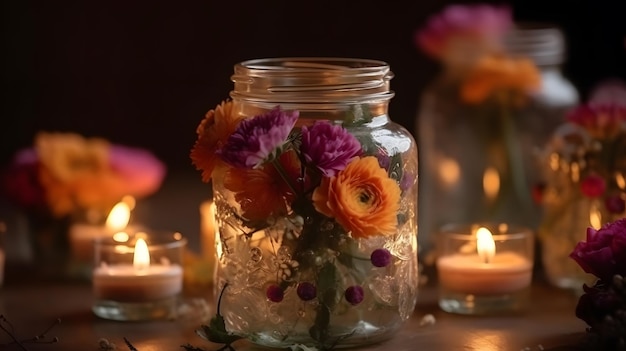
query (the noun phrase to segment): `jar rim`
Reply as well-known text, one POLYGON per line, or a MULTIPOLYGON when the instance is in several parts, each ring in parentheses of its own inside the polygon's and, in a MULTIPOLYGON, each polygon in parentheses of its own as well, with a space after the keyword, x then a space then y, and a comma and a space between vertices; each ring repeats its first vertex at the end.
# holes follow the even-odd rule
POLYGON ((377 103, 386 101, 394 97, 394 92, 390 90, 390 81, 394 75, 387 63, 380 60, 353 58, 329 57, 276 57, 249 60, 240 62, 234 66, 234 73, 231 77, 235 87, 230 94, 231 98, 262 104, 274 105, 278 103, 285 104, 311 104, 317 108, 322 104, 338 104, 345 105, 367 103, 377 103))

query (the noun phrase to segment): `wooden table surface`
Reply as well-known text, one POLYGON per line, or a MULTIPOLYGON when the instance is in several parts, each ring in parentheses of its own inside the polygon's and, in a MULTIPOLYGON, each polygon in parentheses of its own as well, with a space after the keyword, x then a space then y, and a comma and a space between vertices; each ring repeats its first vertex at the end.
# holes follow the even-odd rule
MULTIPOLYGON (((32 337, 42 332, 58 318, 62 321, 47 334, 48 338, 59 337, 59 342, 52 344, 25 344, 27 350, 97 351, 99 339, 105 339, 117 345, 116 350, 130 350, 123 341, 126 337, 138 351, 183 350, 180 345, 189 344, 207 351, 216 350, 222 345, 208 343, 195 334, 195 330, 215 312, 210 290, 197 289, 183 298, 186 313, 180 318, 168 321, 140 322, 119 322, 100 319, 91 313, 93 298, 90 284, 86 282, 44 282, 31 279, 23 281, 9 281, 0 289, 0 312, 14 327, 14 335, 21 339, 32 337)), ((485 351, 505 350, 510 351, 561 350, 574 350, 573 345, 584 336, 585 324, 573 315, 578 298, 569 292, 550 287, 540 282, 534 282, 531 291, 532 306, 526 311, 516 315, 482 316, 467 316, 445 313, 437 305, 437 289, 435 284, 421 288, 417 306, 412 316, 399 333, 386 342, 361 348, 360 350, 372 350, 485 351), (433 314, 436 323, 426 326, 420 325, 426 314, 433 314)), ((261 350, 245 341, 238 341, 233 345, 237 351, 261 350)), ((24 350, 16 345, 8 346, 4 345, 0 350, 24 350)), ((7 334, 0 331, 0 343, 9 342, 7 334)))

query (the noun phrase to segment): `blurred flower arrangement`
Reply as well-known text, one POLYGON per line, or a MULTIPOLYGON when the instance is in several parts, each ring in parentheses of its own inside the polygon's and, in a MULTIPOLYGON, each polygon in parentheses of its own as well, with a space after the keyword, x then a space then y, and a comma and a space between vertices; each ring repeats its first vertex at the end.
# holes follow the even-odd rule
POLYGON ((511 11, 507 6, 496 6, 488 4, 453 4, 445 7, 442 11, 431 16, 423 27, 418 30, 415 37, 417 46, 434 59, 442 61, 449 65, 455 65, 463 61, 471 62, 487 54, 501 51, 503 35, 513 26, 511 11))
POLYGON ((590 350, 626 350, 626 217, 606 224, 599 229, 588 227, 585 241, 578 242, 570 256, 584 271, 596 277, 596 281, 591 286, 583 285, 584 293, 579 299, 576 309, 576 316, 587 323, 589 340, 587 342, 590 350))
POLYGON ((106 215, 113 205, 127 195, 139 198, 149 195, 158 190, 165 175, 165 165, 152 154, 146 150, 113 144, 101 138, 87 138, 75 133, 40 132, 35 136, 33 147, 18 151, 11 163, 2 175, 2 189, 9 199, 26 212, 57 218, 75 215, 87 211, 94 211, 106 215))
POLYGON ((542 76, 535 63, 527 57, 515 56, 506 51, 505 40, 515 27, 509 7, 486 4, 452 4, 431 17, 423 28, 418 29, 415 37, 418 48, 441 63, 444 69, 438 80, 424 93, 418 122, 421 139, 421 162, 429 165, 423 171, 421 185, 420 228, 428 234, 436 232, 442 224, 453 222, 496 221, 518 222, 527 225, 535 210, 531 195, 532 182, 527 174, 532 174, 532 165, 523 151, 539 137, 530 106, 536 94, 542 90, 542 76), (453 205, 460 210, 450 209, 453 205))
POLYGON ((226 101, 207 113, 197 130, 198 136, 190 156, 205 181, 213 181, 224 254, 220 259, 228 281, 220 287, 225 300, 220 303, 223 309, 203 332, 212 342, 227 342, 233 334, 253 338, 253 334, 268 328, 275 333, 284 333, 284 338, 312 338, 320 349, 327 349, 344 338, 358 337, 359 331, 332 326, 336 314, 347 316, 335 318, 365 318, 366 309, 397 309, 402 318, 407 318, 415 303, 413 290, 418 286, 411 274, 417 261, 409 258, 416 245, 409 242, 415 235, 410 218, 414 216, 404 198, 416 183, 416 171, 404 168, 401 154, 389 155, 372 140, 362 135, 360 140, 351 133, 350 121, 339 124, 319 120, 310 125, 296 125, 300 112, 283 110, 279 107, 243 120, 234 102, 226 101), (371 302, 380 289, 395 289, 397 296, 371 302), (275 306, 265 310, 268 301, 275 306))
MULTIPOLYGON (((562 247, 571 247, 579 240, 582 229, 590 226, 597 229, 606 223, 614 221, 626 215, 626 106, 615 100, 611 101, 604 99, 588 101, 571 110, 565 123, 556 130, 552 139, 542 152, 541 160, 545 174, 543 182, 536 187, 537 200, 544 206, 544 214, 539 233, 544 245, 544 264, 552 280, 564 278, 573 279, 582 274, 578 267, 570 267, 562 258, 567 256, 562 247)), ((589 279, 580 277, 577 281, 582 282, 589 279)))

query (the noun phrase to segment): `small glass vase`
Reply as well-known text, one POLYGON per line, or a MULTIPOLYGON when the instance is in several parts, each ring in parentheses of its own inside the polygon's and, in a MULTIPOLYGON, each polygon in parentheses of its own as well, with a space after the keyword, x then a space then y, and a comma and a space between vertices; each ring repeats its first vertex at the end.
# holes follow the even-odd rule
POLYGON ((537 183, 540 172, 537 160, 537 153, 563 119, 564 113, 578 102, 578 94, 573 85, 560 73, 560 65, 564 59, 562 33, 552 26, 532 26, 518 25, 507 37, 504 44, 508 56, 514 59, 524 58, 532 61, 539 73, 539 88, 534 92, 518 96, 496 95, 479 103, 463 101, 461 92, 469 74, 481 56, 461 53, 445 62, 442 73, 422 94, 416 122, 420 156, 420 211, 419 215, 420 247, 425 250, 434 245, 436 233, 444 226, 453 223, 504 222, 537 229, 541 216, 541 207, 532 199, 532 186, 537 183))
MULTIPOLYGON (((235 66, 233 100, 237 113, 247 119, 270 112, 278 106, 285 111, 299 111, 299 116, 291 132, 289 148, 303 150, 301 135, 314 129, 320 123, 340 128, 356 139, 360 150, 345 168, 330 176, 308 167, 315 163, 304 157, 284 163, 281 155, 282 171, 272 163, 253 170, 232 168, 213 176, 213 185, 216 219, 220 236, 217 290, 221 296, 220 307, 228 332, 239 335, 259 345, 281 348, 299 344, 326 349, 333 347, 351 347, 375 343, 390 338, 413 313, 418 288, 417 241, 417 148, 411 134, 401 126, 391 121, 386 111, 393 94, 388 88, 392 73, 385 62, 358 59, 324 58, 286 58, 245 61, 235 66), (271 211, 275 192, 287 185, 281 178, 296 163, 293 187, 278 201, 280 210, 271 211), (361 165, 373 172, 352 179, 361 165), (235 191, 233 185, 238 182, 246 185, 235 191), (333 192, 343 192, 343 198, 334 198, 333 192), (263 185, 264 176, 270 187, 263 185)), ((321 146, 309 141, 312 148, 321 146)))

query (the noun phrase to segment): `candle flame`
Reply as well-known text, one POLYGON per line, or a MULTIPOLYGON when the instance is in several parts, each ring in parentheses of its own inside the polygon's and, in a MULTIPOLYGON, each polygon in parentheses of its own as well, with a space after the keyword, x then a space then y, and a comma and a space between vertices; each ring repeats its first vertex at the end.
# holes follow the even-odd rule
POLYGON ((108 216, 106 222, 106 228, 113 232, 117 232, 125 229, 129 222, 130 216, 130 208, 128 204, 124 202, 119 202, 113 207, 108 216))
POLYGON ((485 171, 483 177, 483 188, 486 196, 489 200, 494 199, 497 195, 499 191, 500 185, 500 177, 497 170, 493 167, 488 167, 485 171))
POLYGON ((135 248, 133 261, 133 265, 135 268, 140 270, 148 268, 150 265, 150 256, 147 244, 145 240, 140 237, 135 244, 135 248))
POLYGON ((589 218, 590 224, 594 229, 599 229, 602 225, 602 216, 600 211, 596 206, 592 206, 590 210, 589 218))
POLYGON ((479 256, 485 263, 489 263, 495 255, 496 249, 494 240, 492 234, 488 229, 484 227, 480 227, 476 232, 477 242, 477 251, 479 256))

